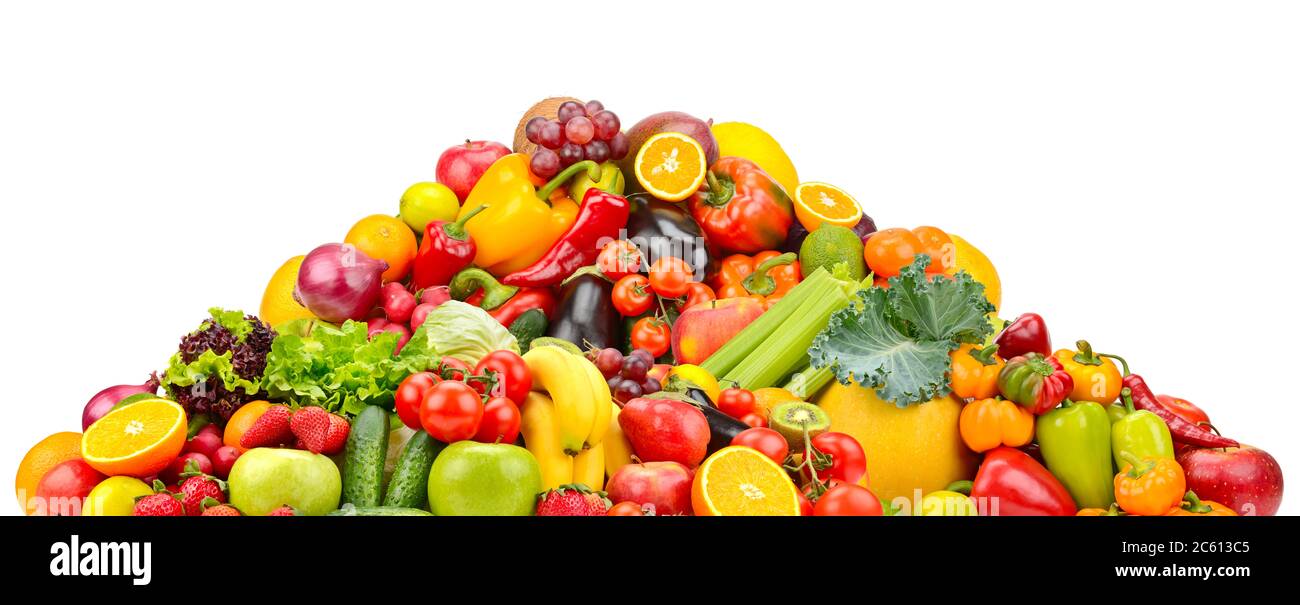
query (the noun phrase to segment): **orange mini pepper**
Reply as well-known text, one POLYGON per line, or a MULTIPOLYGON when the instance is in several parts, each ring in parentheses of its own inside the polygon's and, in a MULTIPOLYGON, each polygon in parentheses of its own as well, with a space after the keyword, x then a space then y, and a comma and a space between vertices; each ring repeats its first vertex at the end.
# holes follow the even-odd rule
POLYGON ((1217 502, 1200 500, 1194 491, 1187 491, 1181 504, 1169 510, 1164 516, 1239 516, 1234 510, 1217 502))
POLYGON ((712 285, 718 299, 745 297, 757 299, 767 309, 801 281, 801 268, 795 253, 782 254, 776 251, 764 251, 751 256, 735 254, 723 259, 712 285))
POLYGON ((1063 349, 1056 351, 1054 355, 1074 381, 1074 386, 1070 396, 1073 401, 1090 401, 1105 405, 1115 402, 1118 398, 1123 387, 1123 378, 1116 364, 1110 359, 1095 353, 1088 341, 1081 340, 1076 343, 1077 351, 1063 349))
POLYGON ((996 344, 981 348, 971 344, 964 344, 951 354, 952 365, 951 374, 951 387, 954 394, 961 399, 985 399, 994 397, 999 393, 997 381, 1005 362, 995 354, 998 348, 996 344))
POLYGON ((1130 456, 1126 456, 1124 469, 1115 476, 1114 483, 1115 498, 1120 507, 1130 514, 1146 516, 1160 516, 1181 505, 1186 491, 1186 483, 1184 471, 1176 461, 1164 458, 1149 458, 1139 461, 1130 456))
POLYGON ((974 401, 966 405, 962 410, 959 417, 959 432, 967 447, 973 451, 981 453, 1002 446, 1019 447, 1029 443, 1034 438, 1035 418, 1033 413, 1011 401, 1001 399, 987 398, 974 401))

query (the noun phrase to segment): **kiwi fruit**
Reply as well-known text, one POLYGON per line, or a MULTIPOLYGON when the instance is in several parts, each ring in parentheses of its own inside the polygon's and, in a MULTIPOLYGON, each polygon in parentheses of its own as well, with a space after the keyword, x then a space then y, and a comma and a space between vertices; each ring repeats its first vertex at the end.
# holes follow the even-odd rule
POLYGON ((535 117, 542 117, 548 119, 556 119, 559 106, 568 101, 583 102, 578 99, 571 97, 549 97, 538 102, 527 110, 518 123, 514 136, 512 150, 517 153, 532 154, 538 147, 526 139, 525 128, 528 121, 535 117))
POLYGON ((831 422, 826 412, 816 405, 801 401, 791 401, 776 406, 770 411, 768 420, 770 428, 780 433, 794 447, 803 443, 805 428, 809 437, 814 437, 829 430, 831 422))

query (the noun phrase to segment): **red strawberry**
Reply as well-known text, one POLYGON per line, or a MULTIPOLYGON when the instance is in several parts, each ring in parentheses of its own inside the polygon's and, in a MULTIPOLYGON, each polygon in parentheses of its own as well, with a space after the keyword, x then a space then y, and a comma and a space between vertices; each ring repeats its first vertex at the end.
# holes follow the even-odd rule
POLYGON ((330 414, 330 429, 326 439, 321 453, 328 455, 335 455, 343 450, 350 432, 350 424, 347 419, 341 416, 330 414))
POLYGON ((204 503, 210 499, 220 503, 226 502, 226 487, 225 482, 211 476, 202 474, 191 474, 187 473, 187 477, 182 482, 179 490, 182 496, 182 503, 188 516, 200 516, 204 509, 204 503))
POLYGON ((570 484, 545 492, 540 496, 536 511, 536 516, 604 516, 609 509, 610 503, 603 492, 594 492, 584 484, 570 484))
POLYGON ((155 480, 154 485, 155 494, 142 497, 136 500, 133 511, 133 516, 185 516, 185 509, 179 495, 167 491, 161 482, 155 480))
POLYGON ((269 513, 267 516, 297 516, 297 511, 292 506, 286 505, 278 508, 269 513))
POLYGON ((204 508, 201 516, 242 516, 242 513, 234 507, 228 504, 221 504, 214 500, 210 499, 205 499, 204 508))
POLYGON ((240 438, 240 446, 246 449, 261 447, 275 447, 290 441, 293 437, 290 425, 290 420, 292 413, 288 406, 280 405, 275 405, 268 408, 240 438))
POLYGON ((291 430, 306 449, 314 453, 321 453, 325 442, 329 434, 331 423, 330 418, 331 414, 323 408, 314 406, 310 407, 304 407, 295 412, 291 421, 291 430))

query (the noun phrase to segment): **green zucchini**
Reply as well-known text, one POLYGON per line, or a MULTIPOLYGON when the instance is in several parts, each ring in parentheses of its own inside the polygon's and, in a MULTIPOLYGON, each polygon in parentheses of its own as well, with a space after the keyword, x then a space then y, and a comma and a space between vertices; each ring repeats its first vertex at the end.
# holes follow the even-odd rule
POLYGON ((544 336, 548 327, 549 323, 544 313, 539 309, 530 309, 517 317, 508 328, 510 333, 515 336, 521 351, 528 351, 531 343, 534 339, 544 336))
POLYGON ((418 431, 405 443, 388 485, 382 504, 386 507, 426 508, 428 497, 427 485, 430 469, 439 453, 445 448, 446 444, 433 438, 426 431, 418 431))
POLYGON ((367 406, 354 420, 346 442, 342 485, 343 501, 362 508, 379 506, 382 501, 384 466, 387 454, 389 427, 389 416, 387 411, 377 406, 367 406))
POLYGON ((430 512, 414 508, 396 507, 358 507, 350 505, 344 505, 343 508, 328 513, 324 516, 434 516, 430 512))

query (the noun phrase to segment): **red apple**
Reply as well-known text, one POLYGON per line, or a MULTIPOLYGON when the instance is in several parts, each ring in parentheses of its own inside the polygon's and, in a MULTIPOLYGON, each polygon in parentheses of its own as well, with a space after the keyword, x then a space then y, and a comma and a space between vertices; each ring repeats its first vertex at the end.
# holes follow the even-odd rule
POLYGON ((730 298, 692 306, 681 314, 672 327, 671 345, 675 360, 680 364, 699 364, 746 327, 764 312, 762 305, 752 298, 730 298))
POLYGON ((56 465, 45 474, 38 484, 36 495, 37 501, 35 514, 49 516, 79 516, 85 499, 93 488, 107 477, 97 471, 81 459, 77 458, 56 465))
POLYGON ((1185 450, 1177 455, 1177 461, 1184 469, 1188 489, 1195 492, 1201 499, 1220 503, 1243 515, 1271 516, 1277 512, 1283 496, 1283 478, 1281 469, 1276 459, 1265 451, 1246 445, 1235 448, 1200 448, 1185 450))
POLYGON ((638 458, 644 462, 673 461, 694 469, 705 458, 711 433, 708 422, 702 411, 693 405, 678 400, 651 398, 637 398, 625 403, 618 417, 618 421, 638 458))
POLYGON ((436 181, 451 189, 462 203, 466 200, 470 192, 483 174, 495 161, 511 153, 510 149, 504 145, 490 141, 472 141, 466 140, 464 144, 453 146, 440 155, 436 168, 436 181))
POLYGON ((694 473, 688 467, 676 462, 647 462, 628 464, 622 467, 610 478, 606 486, 607 495, 613 503, 632 502, 640 505, 653 504, 657 515, 691 514, 691 492, 694 473))

